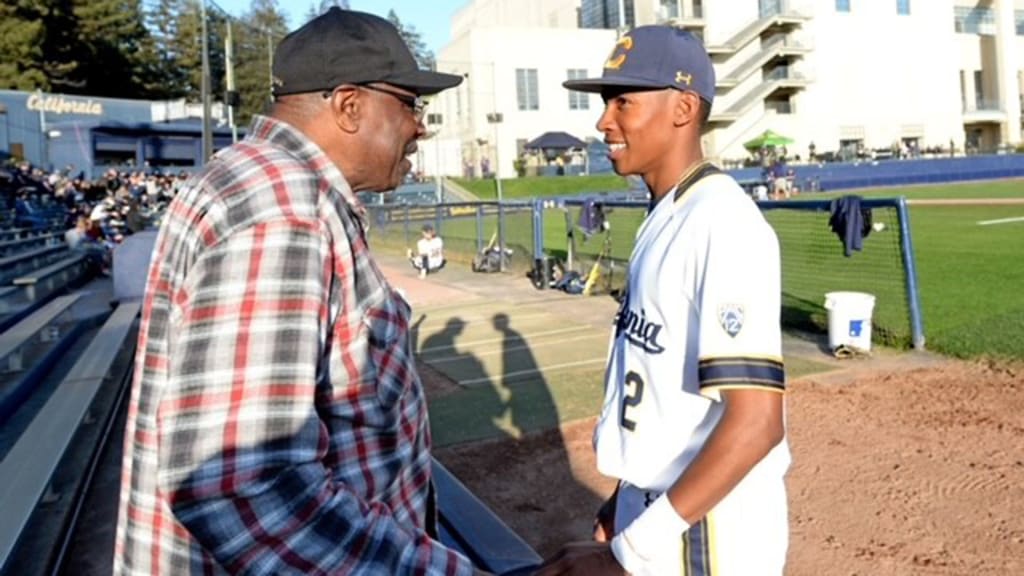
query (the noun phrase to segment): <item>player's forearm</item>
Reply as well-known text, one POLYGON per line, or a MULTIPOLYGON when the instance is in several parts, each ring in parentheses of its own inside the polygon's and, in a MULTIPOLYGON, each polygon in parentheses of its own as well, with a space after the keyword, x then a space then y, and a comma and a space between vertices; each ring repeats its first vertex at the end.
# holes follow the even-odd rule
POLYGON ((785 433, 781 409, 768 411, 757 411, 743 408, 730 410, 728 405, 720 422, 709 438, 703 449, 668 491, 669 498, 675 509, 688 523, 693 524, 702 518, 740 483, 747 474, 776 446, 783 440, 785 433))

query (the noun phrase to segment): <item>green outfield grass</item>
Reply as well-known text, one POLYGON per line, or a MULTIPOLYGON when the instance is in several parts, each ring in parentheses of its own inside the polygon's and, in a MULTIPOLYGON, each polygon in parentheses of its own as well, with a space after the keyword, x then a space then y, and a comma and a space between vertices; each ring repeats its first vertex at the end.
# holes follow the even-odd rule
MULTIPOLYGON (((910 206, 910 217, 917 267, 918 284, 928 348, 948 355, 969 358, 989 356, 1024 360, 1024 221, 986 226, 978 225, 978 221, 1024 217, 1024 205, 910 206)), ((868 238, 865 246, 882 251, 858 253, 848 260, 840 254, 838 241, 827 229, 820 232, 827 251, 813 245, 795 249, 787 243, 787 235, 827 221, 827 215, 819 215, 819 222, 800 225, 792 211, 772 211, 767 216, 776 226, 783 245, 784 289, 788 278, 803 277, 798 288, 785 290, 789 320, 824 328, 827 314, 822 307, 825 291, 838 289, 870 291, 880 298, 875 318, 883 329, 883 341, 888 341, 890 330, 884 327, 905 314, 902 284, 893 280, 900 274, 892 253, 895 246, 894 220, 886 231, 868 238), (843 286, 820 285, 813 273, 814 268, 843 270, 843 286)), ((1024 198, 1024 180, 1001 181, 860 190, 853 192, 864 197, 905 197, 909 199, 943 199, 1024 198)), ((614 209, 610 214, 613 259, 628 260, 635 232, 643 216, 643 209, 614 209)), ((515 179, 517 194, 537 195, 541 189, 550 195, 594 192, 598 189, 581 190, 575 186, 588 178, 515 179)), ((532 225, 527 214, 509 217, 507 228, 509 241, 519 255, 512 258, 521 267, 529 267, 532 256, 532 225)), ((564 212, 555 209, 544 212, 545 251, 563 259, 567 245, 564 212)), ((476 223, 471 219, 446 221, 443 234, 472 253, 475 249, 476 223)), ((601 235, 584 241, 577 235, 579 252, 584 269, 603 245, 601 235)), ((852 192, 800 195, 796 200, 827 199, 852 192)), ((494 217, 487 220, 487 231, 497 227, 494 217)), ((893 333, 895 338, 904 338, 906 328, 893 333)))
POLYGON ((924 312, 925 331, 930 349, 958 357, 991 356, 1024 359, 1024 256, 1024 221, 980 227, 978 221, 1024 217, 1024 205, 1018 206, 923 206, 911 208, 911 221, 918 272, 919 292, 924 312))

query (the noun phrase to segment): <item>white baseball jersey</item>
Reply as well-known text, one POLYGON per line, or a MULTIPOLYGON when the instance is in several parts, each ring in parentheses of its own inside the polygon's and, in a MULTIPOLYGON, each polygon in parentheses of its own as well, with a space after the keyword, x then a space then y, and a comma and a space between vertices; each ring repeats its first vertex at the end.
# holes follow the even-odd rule
POLYGON ((443 239, 437 236, 430 238, 421 238, 417 243, 417 251, 420 256, 427 255, 427 265, 428 269, 433 270, 441 266, 444 259, 443 252, 443 239))
MULTIPOLYGON (((598 469, 604 474, 623 480, 617 509, 616 532, 627 526, 653 499, 671 485, 698 454, 723 413, 719 392, 726 388, 758 388, 782 393, 784 389, 780 323, 780 264, 777 238, 756 206, 731 177, 718 173, 701 177, 707 167, 701 167, 654 206, 639 229, 629 265, 627 292, 618 314, 610 348, 603 407, 594 438, 598 469)), ((681 536, 680 550, 666 556, 671 565, 652 568, 651 573, 680 573, 680 557, 684 574, 782 574, 788 529, 783 478, 790 461, 785 441, 773 449, 709 515, 681 536)))

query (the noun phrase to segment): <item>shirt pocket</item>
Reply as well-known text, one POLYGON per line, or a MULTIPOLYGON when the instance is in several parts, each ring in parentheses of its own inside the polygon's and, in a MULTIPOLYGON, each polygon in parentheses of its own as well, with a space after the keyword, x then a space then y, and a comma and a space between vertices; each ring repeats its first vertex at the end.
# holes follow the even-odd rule
POLYGON ((368 308, 363 316, 362 323, 365 330, 367 346, 367 361, 366 380, 363 384, 374 389, 363 391, 375 394, 382 410, 390 412, 398 405, 415 376, 415 371, 409 345, 409 319, 411 310, 406 302, 386 285, 382 285, 382 297, 368 308))

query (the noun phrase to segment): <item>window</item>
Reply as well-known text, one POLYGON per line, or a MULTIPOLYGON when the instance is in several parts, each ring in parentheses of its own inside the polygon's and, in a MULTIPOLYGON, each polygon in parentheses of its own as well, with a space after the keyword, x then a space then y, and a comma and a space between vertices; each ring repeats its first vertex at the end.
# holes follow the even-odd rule
POLYGON ((538 82, 537 69, 516 69, 516 85, 518 109, 522 111, 539 109, 538 82))
POLYGON ((995 35, 995 18, 994 11, 990 8, 985 8, 958 6, 954 8, 954 27, 956 33, 986 35, 995 35))
POLYGON ((680 17, 679 4, 679 0, 660 0, 659 2, 657 18, 658 22, 662 22, 680 17))
POLYGON ((910 15, 910 0, 897 0, 897 15, 910 15))
POLYGON ((835 6, 837 12, 845 12, 847 13, 851 11, 850 0, 836 0, 835 6))
POLYGON ((1019 36, 1024 36, 1024 10, 1015 10, 1015 24, 1016 34, 1019 36))
MULTIPOLYGON (((589 94, 584 92, 574 91, 568 91, 569 99, 569 110, 589 110, 589 94)), ((567 69, 567 79, 572 80, 583 79, 587 77, 587 71, 584 69, 567 69)))

